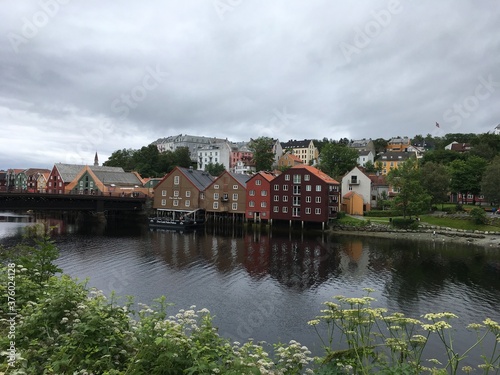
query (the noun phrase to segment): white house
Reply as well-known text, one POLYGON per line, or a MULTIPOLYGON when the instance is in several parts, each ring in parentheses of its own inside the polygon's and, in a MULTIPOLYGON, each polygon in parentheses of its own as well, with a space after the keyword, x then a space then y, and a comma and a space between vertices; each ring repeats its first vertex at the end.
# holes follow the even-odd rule
POLYGON ((494 134, 496 135, 500 135, 500 124, 496 126, 494 130, 494 134))
POLYGON ((364 211, 369 211, 371 206, 371 185, 372 181, 362 170, 357 167, 355 167, 343 177, 341 183, 341 187, 342 197, 351 191, 353 191, 363 197, 364 211))
POLYGON ((373 165, 374 161, 374 154, 372 151, 368 150, 366 151, 358 151, 359 156, 358 154, 357 164, 363 167, 365 166, 368 161, 370 161, 373 165))
POLYGON ((231 147, 228 142, 223 142, 211 145, 201 148, 197 151, 198 170, 205 170, 206 166, 211 163, 214 164, 223 164, 226 170, 229 171, 230 169, 231 147))

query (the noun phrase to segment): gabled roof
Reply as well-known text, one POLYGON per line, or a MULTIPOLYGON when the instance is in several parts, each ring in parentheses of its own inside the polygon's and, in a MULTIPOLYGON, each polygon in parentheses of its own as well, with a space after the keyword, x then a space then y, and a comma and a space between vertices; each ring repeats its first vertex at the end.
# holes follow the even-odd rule
POLYGON ((183 175, 195 185, 198 190, 203 191, 214 181, 214 177, 209 174, 208 172, 204 171, 187 168, 180 167, 176 167, 183 175))
MULTIPOLYGON (((58 172, 64 182, 69 182, 73 181, 81 170, 87 166, 84 165, 57 163, 54 165, 58 172)), ((124 169, 120 167, 98 166, 89 166, 90 169, 95 172, 120 172, 124 173, 124 169)))
POLYGON ((95 167, 88 167, 93 171, 95 175, 99 180, 107 185, 111 184, 115 184, 120 186, 129 185, 137 185, 142 186, 143 183, 138 177, 135 173, 127 172, 111 172, 105 171, 95 170, 95 167))
POLYGON ((257 177, 258 176, 260 176, 267 180, 269 182, 273 180, 276 176, 269 172, 261 171, 258 172, 249 178, 250 179, 246 181, 248 182, 251 179, 253 179, 257 177))
POLYGON ((312 166, 301 164, 303 165, 297 165, 290 168, 291 169, 305 169, 317 177, 328 183, 336 184, 340 183, 328 175, 316 168, 312 166))
POLYGON ((366 156, 371 153, 373 154, 371 150, 361 150, 359 151, 358 152, 359 156, 366 156))
POLYGON ((306 148, 310 146, 311 140, 290 140, 287 142, 282 142, 281 145, 283 149, 288 148, 306 148))
POLYGON ((372 182, 372 185, 375 186, 388 186, 388 184, 384 175, 368 175, 368 176, 372 182))
POLYGON ((246 185, 247 181, 252 177, 246 174, 241 174, 229 172, 226 172, 231 176, 243 186, 246 187, 246 185))
POLYGON ((384 152, 386 153, 381 153, 378 160, 385 161, 404 161, 412 157, 416 157, 414 152, 384 152))
POLYGON ((362 198, 362 196, 354 191, 350 191, 344 195, 343 198, 349 198, 353 196, 360 196, 358 197, 362 198))
POLYGON ((282 156, 283 158, 286 157, 295 162, 303 164, 301 163, 303 163, 301 159, 297 156, 293 154, 287 153, 282 156))
POLYGON ((27 176, 37 175, 35 174, 41 174, 50 173, 50 170, 46 169, 38 168, 30 168, 24 171, 27 176))

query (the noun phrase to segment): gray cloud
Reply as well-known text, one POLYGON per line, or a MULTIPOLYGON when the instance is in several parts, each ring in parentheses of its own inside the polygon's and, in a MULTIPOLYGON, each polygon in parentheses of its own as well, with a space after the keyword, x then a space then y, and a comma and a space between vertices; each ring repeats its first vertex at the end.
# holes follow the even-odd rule
POLYGON ((312 1, 217 0, 202 2, 193 1, 112 2, 69 0, 40 0, 20 2, 2 2, 1 9, 8 17, 0 26, 0 122, 2 126, 2 147, 0 151, 0 168, 43 166, 49 168, 58 161, 92 162, 96 150, 103 162, 113 151, 124 148, 139 148, 159 138, 182 133, 224 137, 237 141, 263 136, 277 137, 281 140, 312 138, 388 138, 399 135, 489 132, 500 122, 500 55, 500 35, 497 31, 500 10, 493 0, 479 2, 467 1, 358 1, 354 4, 322 0, 312 1), (437 120, 442 125, 439 130, 434 125, 437 120))

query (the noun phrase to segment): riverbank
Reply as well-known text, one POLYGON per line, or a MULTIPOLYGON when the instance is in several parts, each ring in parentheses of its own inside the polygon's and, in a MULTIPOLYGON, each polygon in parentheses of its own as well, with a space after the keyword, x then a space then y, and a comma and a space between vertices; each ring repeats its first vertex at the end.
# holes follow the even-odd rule
POLYGON ((467 244, 490 248, 500 248, 500 232, 493 232, 467 231, 449 228, 433 227, 424 227, 418 230, 394 230, 387 226, 372 225, 361 227, 334 227, 330 228, 330 233, 338 235, 350 235, 376 237, 380 238, 399 239, 421 241, 426 241, 456 243, 467 244))

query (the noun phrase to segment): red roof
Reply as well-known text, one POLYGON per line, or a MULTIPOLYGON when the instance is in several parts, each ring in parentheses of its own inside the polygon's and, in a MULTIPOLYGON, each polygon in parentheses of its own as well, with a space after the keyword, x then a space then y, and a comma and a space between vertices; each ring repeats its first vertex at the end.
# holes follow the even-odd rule
POLYGON ((308 170, 308 171, 326 182, 329 183, 339 184, 339 182, 334 179, 318 169, 312 166, 301 164, 303 165, 296 165, 289 169, 304 169, 308 170))

